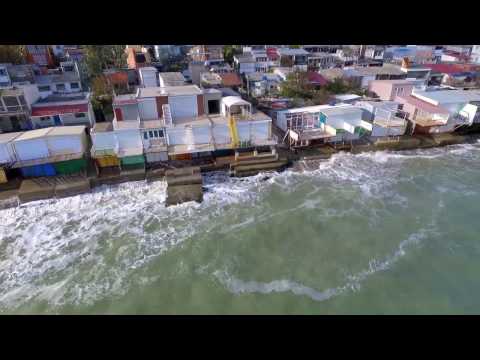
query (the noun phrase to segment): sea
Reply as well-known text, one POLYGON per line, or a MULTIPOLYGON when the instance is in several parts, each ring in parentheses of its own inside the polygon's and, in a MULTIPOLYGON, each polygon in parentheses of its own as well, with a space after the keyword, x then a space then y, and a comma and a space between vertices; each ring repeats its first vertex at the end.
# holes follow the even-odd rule
POLYGON ((361 154, 339 153, 328 160, 301 162, 281 173, 263 173, 249 178, 231 178, 222 172, 204 175, 204 202, 165 207, 166 183, 161 181, 151 183, 135 182, 97 188, 91 193, 58 200, 39 201, 0 211, 0 314, 479 314, 480 308, 480 143, 410 151, 365 153, 361 154))

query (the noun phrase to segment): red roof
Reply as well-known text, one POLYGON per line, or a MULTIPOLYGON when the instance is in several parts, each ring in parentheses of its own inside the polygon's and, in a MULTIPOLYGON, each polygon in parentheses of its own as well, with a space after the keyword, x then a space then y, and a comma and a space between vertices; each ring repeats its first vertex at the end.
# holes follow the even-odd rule
POLYGON ((38 107, 32 106, 32 112, 31 116, 50 116, 54 115, 71 113, 84 112, 88 112, 88 104, 76 104, 74 105, 58 105, 46 106, 38 107))
POLYGON ((323 86, 327 84, 328 82, 323 76, 316 72, 310 71, 308 71, 307 74, 308 79, 310 83, 323 86))
POLYGON ((450 74, 464 72, 475 71, 479 71, 480 67, 472 64, 426 64, 423 66, 430 68, 434 73, 450 74))
POLYGON ((125 72, 120 71, 118 72, 111 73, 109 74, 105 74, 106 77, 109 78, 110 81, 115 84, 119 84, 128 83, 128 74, 125 72))
POLYGON ((241 86, 242 84, 242 82, 238 74, 234 73, 223 73, 225 74, 220 74, 222 81, 223 86, 241 86))
POLYGON ((270 60, 274 61, 278 59, 279 57, 279 55, 276 48, 274 48, 270 47, 266 49, 267 56, 269 59, 270 60))

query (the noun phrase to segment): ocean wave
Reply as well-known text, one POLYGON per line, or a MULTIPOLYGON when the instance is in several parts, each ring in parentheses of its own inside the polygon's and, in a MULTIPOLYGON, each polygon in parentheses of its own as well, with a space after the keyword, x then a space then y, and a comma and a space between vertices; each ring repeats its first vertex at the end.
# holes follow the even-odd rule
MULTIPOLYGON (((264 282, 249 280, 248 281, 240 279, 234 276, 226 269, 213 271, 212 276, 229 291, 235 294, 255 294, 285 293, 289 292, 298 296, 305 296, 315 301, 322 302, 349 291, 355 292, 360 290, 362 283, 366 281, 369 277, 377 273, 386 271, 390 269, 403 257, 407 254, 407 249, 415 245, 418 245, 430 237, 438 235, 436 228, 436 216, 428 226, 413 233, 400 243, 393 253, 380 260, 374 258, 369 261, 368 268, 357 273, 345 275, 346 281, 340 286, 328 288, 324 290, 318 290, 291 279, 285 279, 273 280, 269 282, 264 282)), ((204 267, 202 273, 206 272, 204 267)))

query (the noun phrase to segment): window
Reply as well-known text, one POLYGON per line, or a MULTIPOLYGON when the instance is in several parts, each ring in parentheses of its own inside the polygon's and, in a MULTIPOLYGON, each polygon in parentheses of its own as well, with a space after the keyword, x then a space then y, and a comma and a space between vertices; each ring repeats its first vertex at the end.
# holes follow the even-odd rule
POLYGON ((51 89, 49 85, 46 85, 42 86, 38 86, 39 91, 42 92, 46 92, 51 90, 51 89))
POLYGON ((158 132, 157 130, 154 130, 154 137, 157 138, 159 137, 158 132))
POLYGON ((159 137, 162 137, 163 139, 164 135, 163 130, 158 130, 159 137))
POLYGON ((40 121, 49 121, 50 120, 50 116, 43 116, 45 117, 40 117, 40 121))
POLYGON ((70 83, 71 90, 72 89, 77 89, 79 88, 79 84, 77 82, 74 82, 70 83))
POLYGON ((144 132, 143 136, 144 134, 144 139, 147 140, 148 140, 148 134, 149 133, 145 132, 144 132))
POLYGON ((85 113, 76 113, 74 114, 75 118, 82 118, 86 117, 85 113))
POLYGON ((153 132, 154 131, 149 131, 149 137, 152 138, 154 137, 153 132))
POLYGON ((56 87, 57 91, 64 91, 65 89, 65 84, 56 84, 56 87))
POLYGON ((4 69, 0 69, 0 75, 2 76, 6 76, 6 70, 4 69))

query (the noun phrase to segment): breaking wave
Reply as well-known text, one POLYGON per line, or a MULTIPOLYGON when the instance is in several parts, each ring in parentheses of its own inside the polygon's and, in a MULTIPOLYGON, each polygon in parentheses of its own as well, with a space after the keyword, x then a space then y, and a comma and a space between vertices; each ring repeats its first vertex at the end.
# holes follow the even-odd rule
MULTIPOLYGON (((392 153, 384 152, 358 154, 340 153, 333 156, 327 161, 307 162, 304 170, 289 169, 281 173, 260 174, 252 177, 236 179, 219 172, 204 176, 204 200, 203 204, 189 203, 165 208, 166 183, 161 181, 152 183, 136 182, 98 188, 90 193, 58 200, 40 201, 0 211, 0 311, 5 311, 30 304, 34 301, 44 302, 53 307, 67 304, 90 305, 103 298, 123 296, 132 285, 149 283, 143 271, 150 262, 170 250, 184 245, 196 235, 214 232, 225 234, 268 221, 277 216, 303 209, 314 209, 322 219, 353 216, 361 209, 367 209, 372 228, 381 222, 388 205, 407 209, 409 198, 395 187, 400 184, 407 186, 413 182, 412 174, 405 170, 404 163, 415 165, 419 160, 428 162, 449 159, 455 164, 458 159, 479 160, 479 144, 451 145, 445 148, 392 153), (252 209, 260 206, 263 213, 240 217, 239 221, 227 226, 217 219, 233 218, 232 214, 242 211, 247 214, 252 209), (273 190, 285 198, 293 194, 288 207, 278 208, 267 200, 273 190), (295 196, 295 192, 302 188, 308 188, 301 199, 295 196), (343 208, 336 206, 341 201, 348 202, 349 207, 343 208)), ((267 282, 245 281, 235 278, 225 271, 214 272, 215 277, 233 293, 262 293, 289 292, 319 301, 326 300, 345 291, 358 289, 361 283, 372 274, 389 269, 404 255, 409 247, 435 233, 431 228, 423 228, 401 242, 392 254, 378 261, 373 258, 365 270, 348 276, 343 285, 319 291, 293 280, 283 279, 267 282)), ((450 188, 440 184, 435 184, 439 194, 448 193, 450 188)))

